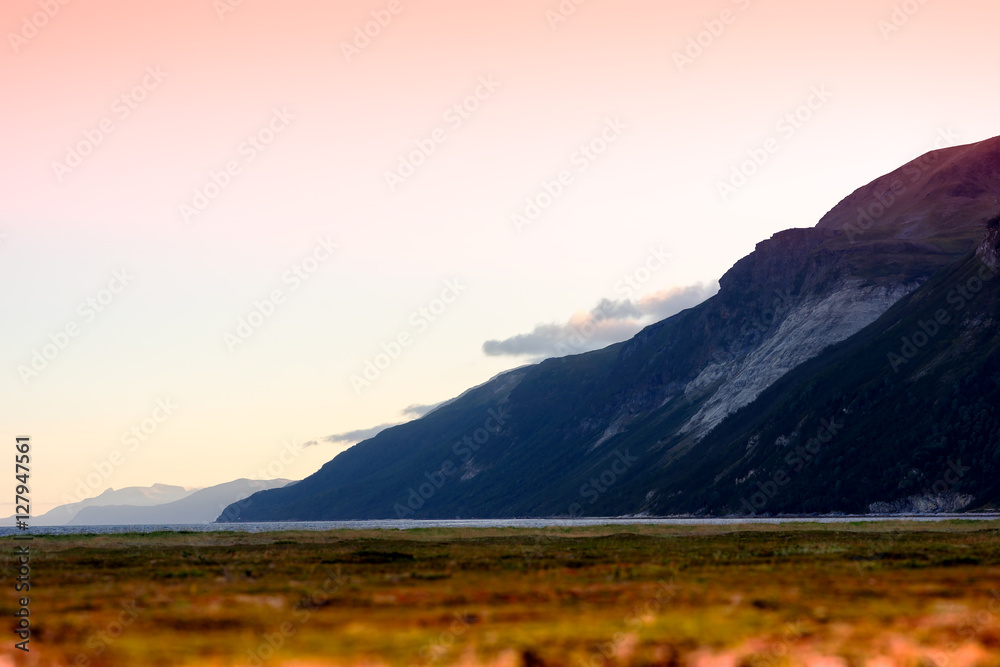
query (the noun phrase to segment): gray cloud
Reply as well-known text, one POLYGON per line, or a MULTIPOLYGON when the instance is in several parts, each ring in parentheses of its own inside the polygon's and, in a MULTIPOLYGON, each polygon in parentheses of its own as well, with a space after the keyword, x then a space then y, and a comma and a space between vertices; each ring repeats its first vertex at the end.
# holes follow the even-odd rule
MULTIPOLYGON (((343 444, 354 444, 370 438, 387 429, 407 422, 397 422, 393 423, 387 423, 364 429, 360 429, 327 436, 317 440, 313 440, 305 443, 304 447, 316 446, 322 443, 343 444)), ((403 415, 418 418, 422 417, 445 403, 429 404, 412 404, 401 411, 403 415)))
POLYGON ((489 356, 527 356, 537 359, 569 355, 597 349, 628 339, 650 323, 664 319, 704 301, 717 291, 717 285, 696 284, 691 286, 660 291, 635 301, 629 299, 617 300, 603 299, 591 311, 574 314, 566 323, 539 324, 531 332, 517 335, 501 340, 488 340, 483 345, 483 352, 489 356))
MULTIPOLYGON (((399 425, 399 423, 388 423, 364 429, 360 429, 327 436, 321 439, 321 442, 337 444, 353 444, 370 438, 385 430, 394 426, 399 425)), ((310 443, 306 443, 306 447, 320 443, 316 441, 311 441, 310 443)))
POLYGON ((431 412, 442 405, 444 403, 435 403, 437 404, 426 405, 416 404, 408 406, 402 410, 403 415, 412 416, 417 418, 422 417, 431 412))

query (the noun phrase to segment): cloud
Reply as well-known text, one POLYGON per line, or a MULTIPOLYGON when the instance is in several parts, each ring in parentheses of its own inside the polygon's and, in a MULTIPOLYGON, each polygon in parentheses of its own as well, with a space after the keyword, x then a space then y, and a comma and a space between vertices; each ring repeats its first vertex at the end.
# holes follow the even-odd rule
POLYGON ((528 356, 538 359, 562 356, 598 349, 628 339, 650 323, 664 319, 704 301, 717 291, 717 285, 696 284, 691 286, 660 291, 635 301, 630 299, 616 300, 604 299, 592 310, 575 314, 564 324, 553 323, 536 325, 531 332, 500 340, 488 340, 483 345, 483 352, 488 356, 528 356))
POLYGON ((416 404, 408 406, 402 410, 402 414, 419 418, 431 412, 442 405, 444 403, 435 403, 437 404, 426 405, 416 404))
MULTIPOLYGON (((370 438, 387 429, 407 422, 395 422, 393 423, 385 423, 377 426, 330 435, 317 440, 312 440, 304 444, 305 448, 316 446, 322 443, 345 444, 354 444, 370 438)), ((401 410, 402 415, 419 419, 447 402, 426 405, 422 404, 413 404, 401 410)))
POLYGON ((388 423, 364 429, 360 429, 327 436, 322 438, 321 441, 310 441, 303 446, 307 447, 320 444, 320 442, 338 444, 354 444, 370 438, 391 427, 399 425, 399 423, 388 423))

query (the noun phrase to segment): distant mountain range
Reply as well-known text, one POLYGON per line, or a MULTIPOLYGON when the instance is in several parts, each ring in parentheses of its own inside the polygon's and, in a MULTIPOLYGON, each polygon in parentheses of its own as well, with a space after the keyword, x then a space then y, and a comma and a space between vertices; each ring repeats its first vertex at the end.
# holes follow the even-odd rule
POLYGON ((247 502, 227 508, 220 521, 716 514, 935 511, 996 507, 1000 497, 1000 280, 996 280, 1000 237, 1000 138, 971 145, 934 151, 855 191, 811 228, 786 230, 761 243, 720 279, 720 293, 699 305, 644 329, 632 339, 594 352, 550 360, 504 373, 417 420, 384 431, 346 451, 294 486, 255 493, 247 502))
MULTIPOLYGON (((158 484, 148 487, 129 487, 117 490, 108 489, 97 497, 57 507, 31 520, 32 526, 91 525, 189 524, 213 522, 227 505, 242 501, 255 492, 289 485, 290 479, 256 480, 241 479, 235 481, 201 489, 158 484)), ((3 525, 14 526, 14 516, 1 521, 3 525)))
MULTIPOLYGON (((182 499, 195 492, 198 488, 177 486, 162 484, 155 484, 149 487, 128 487, 116 490, 109 488, 96 497, 56 507, 44 514, 32 518, 32 525, 44 526, 69 525, 78 513, 85 508, 113 505, 127 505, 144 507, 167 503, 182 499)), ((13 525, 13 516, 3 520, 4 525, 13 525)))

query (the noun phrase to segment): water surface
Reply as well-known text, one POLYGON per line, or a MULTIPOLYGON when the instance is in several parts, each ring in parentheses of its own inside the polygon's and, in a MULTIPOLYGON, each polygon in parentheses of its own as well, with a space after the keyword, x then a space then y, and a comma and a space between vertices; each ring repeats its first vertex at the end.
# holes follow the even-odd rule
MULTIPOLYGON (((39 526, 31 528, 30 533, 59 535, 86 534, 148 533, 162 531, 179 532, 183 531, 204 532, 224 531, 253 533, 300 530, 407 530, 425 528, 524 528, 579 527, 614 525, 722 525, 808 523, 831 524, 841 523, 898 521, 935 522, 954 520, 990 521, 1000 519, 1000 513, 975 513, 971 514, 896 515, 854 515, 778 517, 687 517, 663 518, 561 518, 414 520, 375 520, 296 522, 258 522, 236 523, 72 526, 39 526)), ((0 536, 15 534, 23 532, 10 527, 0 528, 0 536)))

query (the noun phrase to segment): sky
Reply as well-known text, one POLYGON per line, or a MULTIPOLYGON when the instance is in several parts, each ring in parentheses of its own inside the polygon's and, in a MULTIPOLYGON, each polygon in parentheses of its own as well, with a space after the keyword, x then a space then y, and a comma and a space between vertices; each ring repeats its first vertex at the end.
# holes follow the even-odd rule
POLYGON ((721 275, 760 241, 785 228, 809 227, 852 190, 932 149, 999 135, 996 36, 1000 6, 983 1, 623 0, 462 0, 143 0, 5 0, 0 7, 0 87, 3 115, 0 161, 0 307, 4 316, 0 364, 0 438, 30 435, 33 514, 113 488, 161 483, 201 487, 242 478, 303 478, 378 427, 406 421, 503 371, 543 358, 602 347, 712 295, 721 275))

